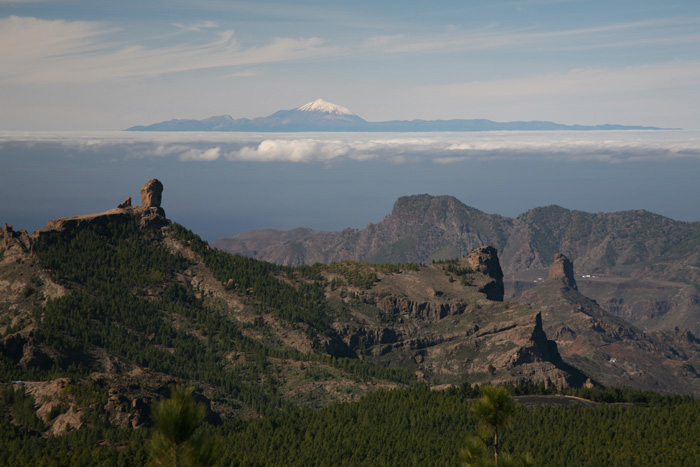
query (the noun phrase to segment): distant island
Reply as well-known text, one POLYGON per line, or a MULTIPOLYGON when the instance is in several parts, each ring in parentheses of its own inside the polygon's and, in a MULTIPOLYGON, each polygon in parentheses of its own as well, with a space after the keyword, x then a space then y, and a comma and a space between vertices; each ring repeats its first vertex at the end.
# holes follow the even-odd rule
POLYGON ((568 130, 586 131, 597 130, 662 130, 667 128, 643 126, 629 126, 613 124, 591 125, 567 125, 544 121, 497 122, 485 119, 417 120, 396 120, 381 122, 368 122, 345 107, 319 99, 294 109, 278 111, 268 116, 251 119, 245 118, 235 119, 229 115, 215 116, 201 120, 183 119, 175 119, 149 125, 141 125, 130 127, 125 131, 209 131, 232 132, 409 132, 447 132, 502 131, 545 131, 568 130))

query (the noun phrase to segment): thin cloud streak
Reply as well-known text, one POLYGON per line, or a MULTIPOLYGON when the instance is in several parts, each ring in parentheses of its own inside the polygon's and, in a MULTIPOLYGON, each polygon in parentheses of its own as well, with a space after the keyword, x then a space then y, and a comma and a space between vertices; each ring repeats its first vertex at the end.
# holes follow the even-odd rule
POLYGON ((426 86, 415 91, 428 95, 447 93, 454 96, 478 98, 489 97, 504 97, 551 95, 577 95, 588 96, 646 91, 662 88, 696 86, 700 81, 700 62, 673 62, 658 64, 637 66, 621 69, 593 68, 575 69, 565 73, 557 73, 488 81, 475 81, 435 86, 426 86))
POLYGON ((246 47, 239 43, 233 30, 218 31, 213 39, 203 44, 184 43, 161 47, 148 47, 135 42, 117 42, 104 40, 105 36, 117 31, 99 23, 76 21, 48 20, 13 16, 0 20, 0 58, 4 65, 0 75, 0 81, 30 83, 53 82, 98 82, 130 77, 144 77, 197 70, 287 62, 334 54, 335 49, 325 45, 325 40, 316 37, 296 38, 273 37, 267 45, 246 47))
POLYGON ((319 37, 275 37, 264 45, 248 46, 241 43, 232 29, 217 31, 218 23, 209 20, 190 23, 172 23, 175 28, 210 39, 205 43, 183 42, 161 47, 142 45, 151 39, 147 37, 119 40, 109 39, 113 33, 123 32, 100 22, 56 20, 12 16, 0 19, 0 55, 5 69, 0 72, 0 82, 96 82, 131 77, 144 77, 197 70, 287 62, 362 54, 369 50, 391 54, 468 51, 529 48, 562 50, 607 47, 630 47, 647 44, 699 43, 698 33, 689 33, 683 26, 696 24, 696 19, 665 19, 609 24, 585 28, 561 30, 538 30, 534 27, 506 30, 492 26, 468 31, 459 30, 416 37, 406 34, 382 35, 371 37, 358 44, 329 45, 326 39, 319 37), (629 38, 630 32, 639 33, 633 40, 629 38))
POLYGON ((176 23, 172 24, 177 27, 186 31, 190 31, 197 32, 207 29, 213 28, 217 28, 218 24, 213 21, 202 21, 190 24, 176 23))
POLYGON ((579 50, 618 47, 637 47, 640 43, 655 44, 694 43, 700 41, 696 33, 688 33, 682 26, 696 26, 698 19, 667 18, 663 19, 609 24, 583 28, 539 31, 534 27, 510 30, 487 28, 472 30, 451 29, 447 34, 438 34, 423 36, 412 36, 404 34, 389 36, 376 36, 365 41, 365 47, 373 47, 387 53, 411 53, 490 50, 509 48, 531 48, 536 46, 538 50, 579 50), (630 33, 639 33, 635 40, 628 40, 630 33))

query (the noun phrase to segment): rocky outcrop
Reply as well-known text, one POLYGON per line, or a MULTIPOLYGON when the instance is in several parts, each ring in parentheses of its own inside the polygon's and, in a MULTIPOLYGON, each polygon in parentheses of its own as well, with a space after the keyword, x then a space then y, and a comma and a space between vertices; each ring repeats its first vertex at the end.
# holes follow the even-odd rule
POLYGON ((29 369, 34 368, 42 370, 47 370, 51 368, 54 362, 41 348, 35 340, 31 332, 25 335, 18 333, 9 335, 0 341, 0 352, 2 353, 20 367, 24 369, 29 369))
POLYGON ((549 269, 548 280, 558 280, 562 282, 567 286, 573 288, 574 290, 578 290, 574 275, 573 262, 567 257, 561 253, 555 253, 553 261, 549 269))
POLYGON ((9 224, 5 223, 3 228, 0 231, 0 252, 9 252, 22 255, 28 253, 31 249, 31 242, 28 233, 23 229, 14 232, 13 226, 9 224))
POLYGON ((504 295, 503 274, 498 257, 496 248, 489 246, 478 248, 472 251, 462 262, 474 271, 483 274, 492 279, 479 289, 479 292, 485 293, 488 300, 503 301, 504 295))
POLYGON ((370 326, 356 327, 345 325, 337 329, 338 335, 345 343, 347 346, 355 352, 362 351, 372 346, 378 346, 375 350, 380 354, 384 352, 379 349, 383 345, 396 343, 399 337, 394 329, 387 327, 372 327, 370 326))
MULTIPOLYGON (((503 303, 503 277, 496 249, 492 247, 481 247, 473 251, 460 261, 448 261, 387 272, 376 269, 378 280, 368 289, 353 288, 346 284, 327 289, 327 296, 345 309, 333 326, 339 337, 358 357, 382 366, 403 365, 422 377, 432 378, 442 384, 481 383, 488 381, 500 383, 516 383, 521 380, 566 387, 580 385, 586 380, 578 371, 563 363, 556 345, 544 332, 540 313, 528 306, 503 303)), ((329 282, 344 280, 335 273, 327 275, 329 282)))
POLYGON ((471 249, 483 245, 498 247, 501 265, 506 277, 506 298, 514 297, 533 287, 545 277, 557 251, 565 251, 581 274, 577 286, 588 296, 605 305, 611 299, 624 299, 625 305, 620 316, 647 330, 672 329, 676 326, 688 327, 700 335, 700 301, 693 285, 700 282, 700 269, 696 265, 700 256, 700 222, 680 222, 643 211, 593 214, 554 206, 533 209, 513 219, 479 211, 450 196, 432 196, 423 194, 398 198, 390 215, 362 230, 346 229, 340 232, 314 232, 313 236, 290 238, 287 232, 259 231, 213 242, 214 247, 272 262, 291 266, 352 260, 376 263, 429 263, 433 261, 464 257, 471 249), (616 289, 622 278, 641 284, 642 293, 616 289), (671 304, 672 312, 666 313, 656 305, 661 302, 671 304), (684 294, 692 297, 681 304, 684 294))
MULTIPOLYGON (((137 429, 148 426, 152 423, 151 408, 156 401, 168 397, 172 386, 178 382, 174 377, 160 373, 136 369, 126 374, 93 373, 87 377, 76 380, 71 378, 60 378, 50 381, 27 381, 15 382, 15 386, 22 387, 34 398, 37 408, 36 413, 47 425, 47 433, 54 435, 61 435, 85 425, 84 417, 86 409, 94 410, 94 406, 86 407, 76 398, 72 389, 81 388, 106 391, 108 396, 105 404, 101 409, 104 418, 112 427, 137 429)), ((204 393, 196 392, 193 397, 197 403, 205 406, 205 420, 213 426, 221 423, 221 416, 213 411, 211 401, 204 393)), ((4 388, 1 382, 0 390, 4 388)))
POLYGON ((35 231, 33 237, 38 237, 50 233, 67 233, 89 224, 98 224, 105 225, 112 221, 126 221, 130 219, 132 210, 115 208, 101 213, 76 216, 62 218, 51 220, 47 223, 46 227, 35 231))
POLYGON ((574 365, 596 381, 604 385, 621 386, 645 390, 651 389, 664 393, 700 393, 700 378, 690 369, 700 367, 700 348, 692 333, 684 331, 647 333, 602 309, 596 302, 585 297, 568 282, 573 274, 571 262, 563 255, 557 255, 556 264, 552 266, 549 278, 527 292, 519 299, 542 311, 544 332, 555 340, 565 364, 574 365))
POLYGON ((160 207, 162 199, 163 185, 158 179, 151 179, 143 185, 140 191, 142 204, 142 207, 146 208, 151 207, 160 207))
POLYGON ((141 188, 142 206, 133 208, 130 196, 124 202, 119 204, 117 208, 99 213, 68 217, 50 220, 45 228, 36 230, 33 237, 37 237, 50 233, 67 233, 86 225, 92 224, 105 225, 111 222, 126 222, 135 214, 140 216, 140 223, 142 227, 151 228, 158 228, 168 225, 164 210, 161 206, 163 186, 161 182, 156 179, 151 179, 141 188))
POLYGON ((439 320, 452 315, 463 313, 466 307, 466 303, 454 302, 423 302, 413 301, 406 298, 386 297, 379 300, 377 305, 384 313, 395 314, 399 314, 411 318, 435 320, 439 320))
POLYGON ((133 210, 140 215, 140 225, 145 228, 156 229, 166 226, 168 222, 162 207, 138 207, 133 210))

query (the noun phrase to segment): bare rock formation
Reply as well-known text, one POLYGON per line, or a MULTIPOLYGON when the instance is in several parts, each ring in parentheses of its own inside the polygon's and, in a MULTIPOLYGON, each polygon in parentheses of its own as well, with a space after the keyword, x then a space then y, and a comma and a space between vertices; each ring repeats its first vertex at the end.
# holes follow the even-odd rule
POLYGON ((0 252, 13 252, 21 255, 25 254, 31 250, 31 244, 29 236, 26 230, 22 229, 16 232, 14 230, 12 225, 5 223, 4 228, 0 229, 0 252))
POLYGON ((0 341, 0 352, 6 356, 18 366, 24 369, 37 368, 43 370, 47 370, 51 368, 54 363, 50 356, 45 353, 43 348, 34 338, 33 332, 21 333, 10 334, 0 341))
POLYGON ((549 269, 548 280, 561 280, 566 285, 577 291, 578 289, 574 275, 573 262, 566 256, 560 253, 555 253, 553 261, 549 269))
POLYGON ((496 248, 489 246, 477 248, 473 251, 461 262, 474 271, 481 273, 491 278, 492 280, 480 288, 479 292, 485 293, 488 299, 495 301, 503 301, 504 295, 503 273, 499 261, 496 248))
POLYGON ((449 302, 431 301, 413 301, 403 297, 390 297, 378 298, 376 306, 385 313, 404 315, 409 318, 432 320, 436 321, 449 316, 463 313, 466 307, 465 303, 460 301, 449 302))
MULTIPOLYGON (((163 186, 161 182, 156 179, 151 179, 141 188, 142 206, 133 208, 130 196, 116 208, 100 213, 75 216, 50 220, 45 228, 36 230, 33 237, 38 237, 47 233, 60 232, 68 232, 86 224, 106 224, 113 221, 128 221, 134 213, 140 215, 140 223, 143 227, 152 228, 160 228, 167 224, 164 211, 161 206, 163 186)), ((28 240, 26 245, 31 245, 28 240)))
POLYGON ((140 191, 141 195, 142 205, 143 208, 152 207, 160 207, 162 198, 163 184, 159 180, 155 179, 151 179, 145 184, 144 184, 140 191))
POLYGON ((69 232, 83 225, 92 224, 106 224, 111 221, 125 221, 132 215, 123 209, 116 208, 100 213, 61 218, 48 221, 47 226, 42 229, 35 230, 33 237, 37 237, 52 232, 69 232))

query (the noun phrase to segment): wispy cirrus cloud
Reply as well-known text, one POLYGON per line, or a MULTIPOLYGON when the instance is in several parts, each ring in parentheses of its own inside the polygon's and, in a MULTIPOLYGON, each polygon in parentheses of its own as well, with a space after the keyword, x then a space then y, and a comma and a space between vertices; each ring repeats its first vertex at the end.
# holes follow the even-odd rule
MULTIPOLYGON (((145 77, 186 71, 287 62, 324 56, 333 53, 334 49, 326 45, 323 39, 316 37, 294 38, 277 37, 263 45, 245 46, 238 41, 233 30, 205 32, 211 38, 205 43, 184 42, 163 46, 147 46, 137 40, 115 39, 112 34, 117 31, 104 23, 77 21, 47 20, 35 18, 13 16, 0 19, 0 60, 4 64, 0 74, 0 81, 30 83, 53 82, 94 82, 130 77, 145 77)), ((211 29, 213 23, 205 22, 194 26, 201 31, 211 29)))
POLYGON ((446 33, 381 35, 372 37, 366 40, 364 46, 387 53, 408 54, 412 53, 496 50, 531 50, 544 51, 594 49, 618 47, 637 47, 645 45, 662 44, 666 45, 700 43, 700 34, 696 33, 700 21, 696 18, 660 18, 652 20, 610 23, 578 28, 546 29, 536 25, 511 29, 504 28, 494 24, 475 28, 462 28, 451 24, 446 33))
POLYGON ((700 61, 673 62, 650 64, 617 69, 600 67, 574 69, 564 73, 538 74, 513 78, 426 86, 419 89, 419 92, 429 95, 436 93, 447 93, 453 96, 472 98, 533 96, 544 95, 554 96, 559 95, 581 95, 588 96, 646 91, 662 88, 696 86, 700 84, 700 61))
POLYGON ((194 23, 187 24, 181 23, 173 23, 173 25, 180 29, 188 31, 198 32, 207 29, 214 28, 218 28, 218 23, 208 20, 206 21, 201 21, 194 23))

